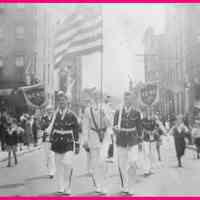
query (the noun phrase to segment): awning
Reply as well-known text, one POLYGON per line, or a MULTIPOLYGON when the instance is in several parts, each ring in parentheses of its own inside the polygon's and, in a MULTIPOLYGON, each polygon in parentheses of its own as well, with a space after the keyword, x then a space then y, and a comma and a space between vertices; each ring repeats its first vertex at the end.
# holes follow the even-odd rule
POLYGON ((0 96, 7 96, 11 94, 12 90, 13 89, 0 89, 0 96))

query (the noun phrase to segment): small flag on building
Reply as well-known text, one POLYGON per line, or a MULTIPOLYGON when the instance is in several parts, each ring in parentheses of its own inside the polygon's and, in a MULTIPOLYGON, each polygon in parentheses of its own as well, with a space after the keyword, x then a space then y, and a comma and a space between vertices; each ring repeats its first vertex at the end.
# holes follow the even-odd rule
POLYGON ((102 51, 102 15, 102 11, 100 6, 95 6, 83 5, 77 7, 73 13, 64 20, 62 24, 60 24, 57 31, 55 35, 55 49, 54 54, 55 58, 55 67, 61 62, 64 57, 74 55, 72 56, 84 55, 92 53, 98 51, 102 51))

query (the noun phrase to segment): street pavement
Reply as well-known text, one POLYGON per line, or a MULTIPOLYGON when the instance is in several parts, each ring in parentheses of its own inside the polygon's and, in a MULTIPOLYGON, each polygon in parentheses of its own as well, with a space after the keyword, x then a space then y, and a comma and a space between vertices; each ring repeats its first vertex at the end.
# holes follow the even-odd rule
MULTIPOLYGON (((136 195, 185 195, 200 195, 200 191, 199 187, 200 183, 200 160, 195 159, 195 154, 193 150, 187 150, 183 162, 183 168, 178 168, 175 156, 173 140, 172 137, 169 141, 165 142, 162 147, 162 155, 163 159, 159 168, 157 168, 154 174, 149 177, 144 178, 142 169, 140 167, 137 171, 137 175, 134 177, 130 170, 131 181, 136 195)), ((49 179, 46 173, 46 167, 44 163, 44 157, 42 148, 25 154, 19 157, 19 164, 10 168, 6 168, 7 162, 0 162, 0 195, 14 195, 16 196, 23 195, 30 196, 28 195, 36 196, 40 195, 43 196, 54 195, 56 188, 55 179, 49 179)), ((75 170, 72 185, 72 191, 73 195, 82 196, 89 196, 94 195, 92 181, 89 177, 85 175, 86 171, 86 155, 83 149, 76 157, 75 162, 75 170)), ((116 164, 109 164, 109 174, 106 183, 106 187, 110 195, 114 196, 119 195, 120 181, 116 164)))

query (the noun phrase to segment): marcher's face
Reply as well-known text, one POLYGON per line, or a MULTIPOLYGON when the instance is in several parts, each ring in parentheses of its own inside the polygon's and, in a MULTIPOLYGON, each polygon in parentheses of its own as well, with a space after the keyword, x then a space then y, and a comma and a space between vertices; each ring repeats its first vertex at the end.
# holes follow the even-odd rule
POLYGON ((60 97, 59 100, 59 104, 62 110, 63 109, 66 107, 67 103, 67 98, 63 96, 64 97, 60 97))
POLYGON ((49 116, 54 112, 52 110, 47 110, 47 115, 49 116))
POLYGON ((144 118, 147 118, 148 116, 147 112, 144 112, 143 115, 144 118))
POLYGON ((124 103, 126 106, 130 106, 131 104, 132 98, 131 100, 131 95, 125 95, 124 98, 124 103))
POLYGON ((182 122, 183 121, 182 118, 178 118, 177 121, 177 125, 180 125, 182 122))

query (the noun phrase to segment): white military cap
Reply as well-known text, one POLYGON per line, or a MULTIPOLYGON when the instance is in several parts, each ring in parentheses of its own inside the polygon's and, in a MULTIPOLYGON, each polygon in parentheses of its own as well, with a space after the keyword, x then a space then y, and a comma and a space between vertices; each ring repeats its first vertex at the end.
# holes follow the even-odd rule
POLYGON ((52 105, 48 105, 46 108, 46 110, 52 110, 53 108, 53 106, 52 105))

